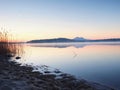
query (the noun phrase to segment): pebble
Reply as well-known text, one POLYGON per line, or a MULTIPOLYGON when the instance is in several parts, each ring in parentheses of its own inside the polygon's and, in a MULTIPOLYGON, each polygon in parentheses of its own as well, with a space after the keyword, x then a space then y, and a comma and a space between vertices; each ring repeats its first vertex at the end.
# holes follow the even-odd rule
POLYGON ((0 89, 1 90, 12 90, 12 88, 8 86, 2 86, 0 89))
MULTIPOLYGON (((0 65, 0 90, 98 90, 94 88, 93 88, 87 84, 85 83, 87 82, 80 83, 79 80, 77 80, 74 76, 67 74, 63 73, 58 76, 62 77, 63 78, 56 79, 56 74, 51 74, 50 71, 45 71, 43 72, 47 74, 43 74, 43 73, 37 71, 33 72, 33 68, 29 66, 28 67, 26 66, 19 66, 21 65, 14 62, 10 61, 12 62, 1 60, 0 65)), ((16 59, 20 59, 22 57, 16 57, 16 59)), ((55 73, 60 73, 59 71, 55 71, 55 73)), ((108 88, 106 89, 103 90, 112 90, 108 88)), ((47 67, 46 65, 45 67, 47 67)))

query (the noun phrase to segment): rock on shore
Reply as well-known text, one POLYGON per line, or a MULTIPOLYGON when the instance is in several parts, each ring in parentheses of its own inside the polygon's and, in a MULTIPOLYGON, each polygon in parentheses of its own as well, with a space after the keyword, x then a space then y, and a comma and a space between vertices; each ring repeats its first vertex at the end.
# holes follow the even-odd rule
MULTIPOLYGON (((9 61, 3 58, 0 58, 0 90, 114 90, 114 89, 94 83, 90 83, 84 80, 79 80, 74 77, 74 76, 67 74, 62 73, 58 76, 62 77, 57 79, 55 74, 51 74, 47 72, 44 75, 42 72, 34 71, 33 73, 33 68, 29 66, 19 66, 21 65, 17 63, 12 61, 9 61)), ((59 73, 57 70, 56 73, 59 73)))

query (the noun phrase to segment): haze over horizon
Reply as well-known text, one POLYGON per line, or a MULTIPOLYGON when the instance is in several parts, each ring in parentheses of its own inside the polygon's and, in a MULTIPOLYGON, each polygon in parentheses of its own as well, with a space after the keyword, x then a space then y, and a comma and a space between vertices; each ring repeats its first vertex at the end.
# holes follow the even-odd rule
POLYGON ((120 38, 120 17, 119 19, 120 13, 120 0, 0 0, 0 27, 4 28, 13 34, 18 40, 25 41, 36 39, 43 39, 52 38, 63 37, 67 38, 82 37, 89 39, 94 39, 115 38, 120 38))

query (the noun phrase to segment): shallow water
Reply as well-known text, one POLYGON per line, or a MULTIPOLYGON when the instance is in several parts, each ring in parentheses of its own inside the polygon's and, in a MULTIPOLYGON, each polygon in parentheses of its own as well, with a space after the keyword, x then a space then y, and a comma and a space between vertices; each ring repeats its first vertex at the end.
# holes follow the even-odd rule
POLYGON ((24 63, 36 65, 46 65, 55 68, 59 69, 64 72, 67 73, 74 75, 79 78, 81 78, 85 79, 89 81, 93 81, 99 83, 120 89, 120 49, 120 42, 106 42, 102 43, 102 42, 95 43, 91 42, 92 43, 88 43, 82 42, 84 43, 51 43, 33 44, 26 44, 24 47, 25 53, 20 61, 22 63, 24 63))

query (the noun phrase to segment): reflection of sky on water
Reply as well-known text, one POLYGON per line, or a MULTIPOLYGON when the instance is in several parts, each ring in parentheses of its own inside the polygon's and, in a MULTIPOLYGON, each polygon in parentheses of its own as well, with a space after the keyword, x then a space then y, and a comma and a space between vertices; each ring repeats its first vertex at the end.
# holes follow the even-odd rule
POLYGON ((78 43, 38 43, 26 44, 33 47, 48 47, 61 48, 65 48, 73 46, 73 47, 78 48, 82 48, 89 45, 120 45, 120 42, 115 42, 117 43, 111 42, 82 42, 78 43))
POLYGON ((24 58, 25 58, 24 64, 25 63, 32 63, 35 65, 48 65, 48 66, 60 69, 61 71, 69 73, 78 77, 81 77, 91 81, 99 82, 107 85, 112 86, 119 88, 120 88, 120 78, 119 80, 120 72, 120 50, 120 43, 68 43, 64 44, 60 43, 54 44, 55 43, 50 44, 50 43, 48 44, 36 44, 26 45, 25 48, 26 53, 24 58), (67 47, 65 48, 60 48, 62 47, 67 47))

